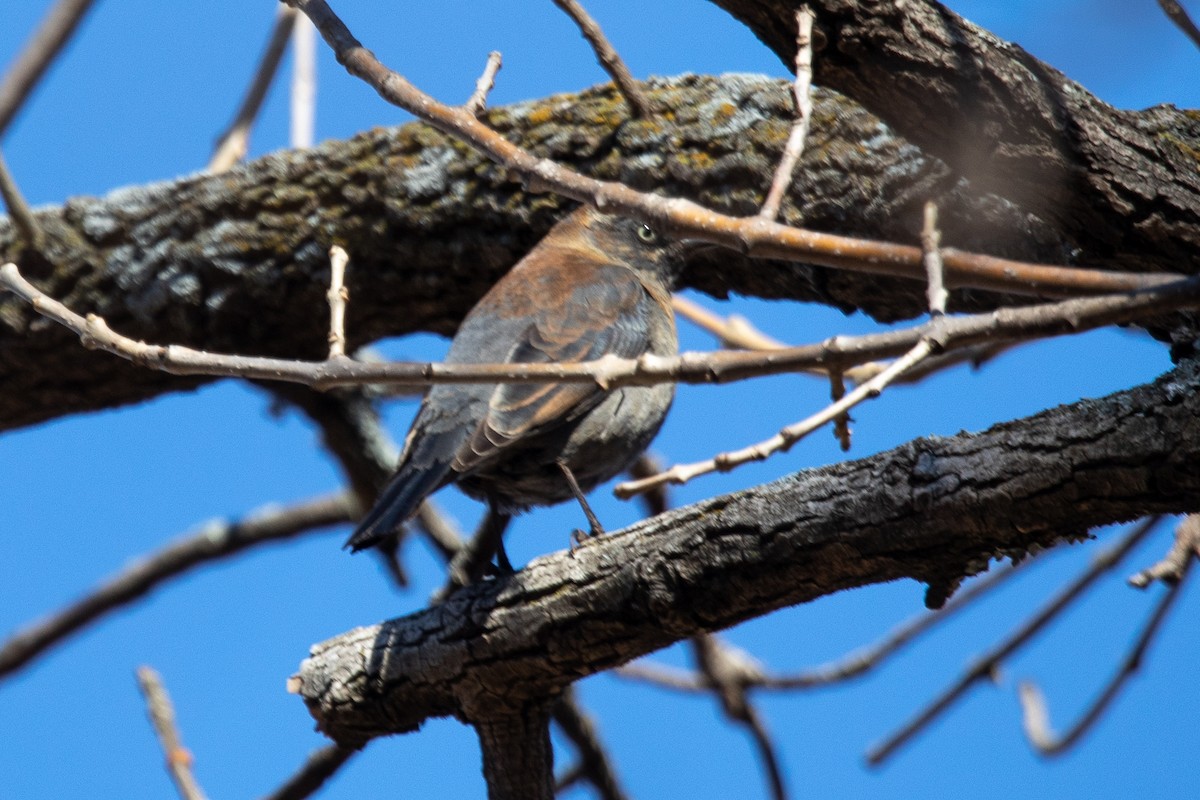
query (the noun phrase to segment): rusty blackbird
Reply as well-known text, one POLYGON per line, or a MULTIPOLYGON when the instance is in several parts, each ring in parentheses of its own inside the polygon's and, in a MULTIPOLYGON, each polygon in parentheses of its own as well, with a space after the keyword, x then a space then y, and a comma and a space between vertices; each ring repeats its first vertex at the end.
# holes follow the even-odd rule
MULTIPOLYGON (((578 497, 596 534, 599 526, 581 494, 627 468, 656 435, 672 402, 675 385, 627 386, 606 391, 594 383, 438 384, 428 390, 407 437, 396 472, 346 544, 354 552, 382 542, 400 527, 428 494, 452 482, 502 515, 578 497)), ((460 325, 444 361, 451 364, 581 362, 612 355, 633 359, 646 353, 674 356, 678 346, 670 292, 684 253, 684 243, 666 241, 647 225, 583 206, 561 221, 477 303, 460 325)))

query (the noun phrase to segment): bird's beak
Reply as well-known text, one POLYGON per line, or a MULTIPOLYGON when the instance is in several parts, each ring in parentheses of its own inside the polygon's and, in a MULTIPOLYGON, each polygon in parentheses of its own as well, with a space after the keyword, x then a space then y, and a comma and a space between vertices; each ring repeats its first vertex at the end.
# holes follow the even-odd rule
POLYGON ((709 242, 698 239, 680 239, 677 243, 681 255, 686 258, 690 258, 702 252, 718 248, 721 246, 709 242))

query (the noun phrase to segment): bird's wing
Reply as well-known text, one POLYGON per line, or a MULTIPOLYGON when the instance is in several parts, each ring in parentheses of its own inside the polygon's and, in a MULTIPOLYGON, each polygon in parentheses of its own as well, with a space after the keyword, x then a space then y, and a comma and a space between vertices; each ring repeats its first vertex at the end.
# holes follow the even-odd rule
MULTIPOLYGON (((653 301, 633 271, 613 265, 592 263, 578 266, 591 272, 587 279, 576 282, 570 293, 551 293, 546 297, 530 298, 538 310, 519 333, 506 361, 513 363, 577 363, 598 359, 607 354, 633 358, 645 352, 653 301)), ((466 473, 497 454, 512 443, 577 419, 603 400, 605 392, 593 382, 548 384, 522 383, 501 384, 491 393, 486 415, 456 453, 453 471, 466 473)), ((525 285, 517 291, 536 291, 537 287, 525 285)))

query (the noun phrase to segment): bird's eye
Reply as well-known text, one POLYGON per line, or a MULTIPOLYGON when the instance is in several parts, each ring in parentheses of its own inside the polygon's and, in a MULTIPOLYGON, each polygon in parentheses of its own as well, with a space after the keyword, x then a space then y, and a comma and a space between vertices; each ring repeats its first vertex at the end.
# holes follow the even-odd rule
POLYGON ((652 244, 657 243, 659 237, 657 233, 647 225, 643 224, 636 229, 636 234, 639 240, 646 244, 652 244))

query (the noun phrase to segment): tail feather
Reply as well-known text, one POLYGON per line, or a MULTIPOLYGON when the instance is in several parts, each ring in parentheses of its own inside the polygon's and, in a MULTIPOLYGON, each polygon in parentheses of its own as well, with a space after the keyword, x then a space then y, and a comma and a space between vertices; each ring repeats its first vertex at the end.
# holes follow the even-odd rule
POLYGON ((411 460, 406 460, 382 491, 373 507, 362 519, 344 546, 354 552, 369 548, 380 543, 398 531, 401 526, 415 511, 426 496, 441 486, 448 473, 448 465, 435 463, 423 468, 415 466, 411 460))

